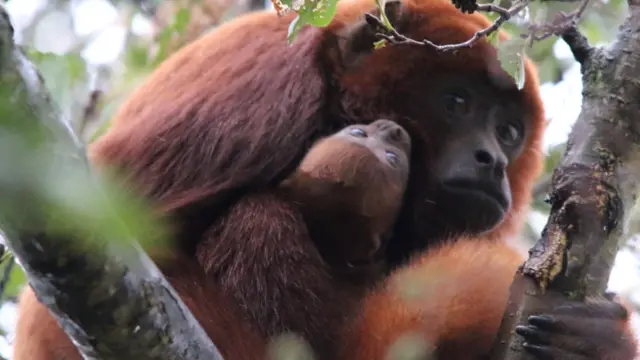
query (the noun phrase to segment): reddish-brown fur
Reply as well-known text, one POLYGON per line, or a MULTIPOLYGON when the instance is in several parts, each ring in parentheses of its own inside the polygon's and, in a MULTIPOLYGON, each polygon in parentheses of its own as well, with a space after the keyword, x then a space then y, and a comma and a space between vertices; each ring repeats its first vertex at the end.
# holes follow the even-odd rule
POLYGON ((438 247, 415 259, 405 267, 395 271, 382 286, 366 299, 361 312, 345 336, 344 347, 340 359, 361 360, 371 360, 386 359, 388 353, 395 343, 402 344, 402 336, 414 336, 428 352, 435 351, 436 359, 457 360, 479 359, 489 350, 500 323, 509 292, 512 277, 523 258, 513 249, 500 242, 481 242, 458 239, 458 241, 438 247))
MULTIPOLYGON (((433 292, 443 291, 445 298, 422 301, 421 310, 435 318, 423 320, 426 337, 446 349, 463 343, 469 352, 484 352, 506 300, 505 290, 517 261, 501 241, 519 232, 530 200, 530 189, 542 165, 541 138, 545 124, 534 67, 527 61, 525 87, 520 93, 500 67, 494 50, 484 38, 471 48, 442 54, 420 46, 391 46, 370 54, 358 51, 358 44, 345 42, 362 22, 362 14, 375 8, 370 0, 341 1, 336 19, 326 28, 305 28, 292 47, 284 43, 291 16, 280 18, 270 11, 243 16, 202 37, 167 60, 131 95, 114 120, 112 129, 91 147, 92 162, 101 167, 114 166, 168 215, 172 216, 177 226, 175 240, 182 253, 205 268, 207 280, 219 284, 242 308, 262 335, 272 335, 286 329, 303 333, 327 359, 334 359, 338 331, 347 316, 357 310, 360 294, 344 287, 342 278, 336 278, 311 241, 299 210, 273 189, 294 170, 312 142, 351 123, 372 121, 383 116, 396 121, 408 130, 413 140, 411 170, 407 196, 390 244, 388 259, 396 265, 415 252, 439 241, 431 230, 438 221, 438 207, 428 202, 427 184, 433 159, 438 153, 440 135, 426 112, 408 119, 406 106, 423 105, 428 90, 440 75, 460 73, 505 92, 523 107, 529 123, 524 151, 508 165, 508 176, 514 201, 505 219, 492 230, 461 243, 461 250, 430 255, 399 273, 429 271, 438 260, 451 273, 445 276, 453 282, 434 285, 433 292), (494 278, 482 266, 505 266, 494 278), (451 298, 475 300, 451 309, 451 298), (474 261, 468 258, 474 249, 480 251, 474 261), (486 313, 477 313, 476 304, 481 304, 486 313), (449 325, 429 327, 429 323, 449 325)), ((480 14, 463 15, 446 0, 404 0, 411 14, 399 20, 398 29, 407 36, 443 44, 464 41, 490 23, 480 14)), ((381 356, 382 348, 404 329, 415 328, 416 313, 388 296, 384 288, 365 300, 365 324, 373 324, 385 332, 382 342, 370 337, 372 329, 355 333, 353 346, 356 352, 381 356), (379 301, 386 308, 370 310, 379 301)), ((66 338, 29 291, 22 298, 15 360, 52 360, 46 351, 37 355, 24 349, 54 346, 46 341, 66 342, 66 338)), ((217 308, 215 297, 202 296, 191 304, 217 308)), ((164 272, 181 274, 183 264, 159 263, 164 272)), ((215 322, 217 314, 205 313, 198 320, 215 322)), ((194 276, 191 284, 205 286, 202 278, 194 276)), ((250 357, 230 355, 229 359, 243 360, 250 357)))
MULTIPOLYGON (((437 359, 456 360, 475 360, 486 359, 495 338, 506 304, 513 275, 523 259, 516 249, 499 242, 480 242, 462 238, 436 247, 417 257, 405 267, 397 270, 377 289, 366 298, 361 311, 344 333, 343 348, 339 358, 353 360, 379 360, 388 359, 388 353, 402 345, 420 349, 437 359)), ((607 314, 598 316, 599 310, 588 305, 603 301, 599 299, 588 299, 587 305, 577 304, 575 308, 568 308, 572 315, 578 317, 579 323, 559 310, 554 311, 557 320, 569 326, 569 337, 560 332, 552 336, 564 346, 578 348, 588 356, 582 357, 557 356, 552 359, 570 359, 631 360, 636 352, 636 340, 628 322, 629 318, 623 307, 610 302, 605 309, 607 314), (584 336, 592 343, 579 343, 580 336, 584 336), (608 310, 614 307, 619 307, 613 311, 608 310)))

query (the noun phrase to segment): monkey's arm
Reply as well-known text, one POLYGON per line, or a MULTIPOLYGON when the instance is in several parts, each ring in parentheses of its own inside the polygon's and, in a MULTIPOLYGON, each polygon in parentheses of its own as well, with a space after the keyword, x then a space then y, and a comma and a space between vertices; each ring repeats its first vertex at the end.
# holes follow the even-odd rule
POLYGON ((347 313, 353 312, 350 301, 359 297, 345 296, 340 281, 333 277, 330 269, 322 258, 310 237, 305 223, 296 207, 273 192, 248 194, 230 208, 230 212, 211 227, 195 253, 211 282, 221 283, 225 292, 231 295, 265 337, 280 335, 284 329, 295 332, 311 342, 316 352, 322 352, 329 360, 335 352, 334 340, 336 335, 326 329, 340 328, 347 313))
POLYGON ((385 359, 394 344, 402 339, 417 339, 427 351, 435 351, 439 359, 470 359, 488 352, 500 323, 512 275, 522 260, 517 253, 503 244, 474 241, 459 240, 454 243, 431 251, 417 258, 408 265, 392 274, 384 284, 365 299, 361 313, 347 334, 342 358, 356 360, 375 359, 385 359))
POLYGON ((344 181, 333 177, 322 177, 314 176, 304 171, 298 170, 280 184, 280 189, 284 195, 300 205, 307 205, 315 210, 324 208, 334 210, 340 209, 341 205, 355 204, 360 191, 354 184, 348 184, 344 181))
MULTIPOLYGON (((355 360, 384 359, 395 343, 402 344, 402 339, 417 340, 426 351, 433 351, 438 358, 451 360, 478 359, 487 355, 491 348, 503 315, 513 274, 524 259, 503 242, 490 243, 473 239, 464 239, 443 246, 417 258, 408 266, 392 274, 384 285, 365 299, 362 311, 345 338, 342 358, 355 360)), ((572 303, 544 314, 550 322, 539 322, 529 331, 527 340, 540 348, 536 354, 541 360, 551 353, 553 359, 596 360, 632 360, 635 356, 636 343, 630 331, 628 314, 619 303, 605 300, 591 300, 586 303, 572 303)))

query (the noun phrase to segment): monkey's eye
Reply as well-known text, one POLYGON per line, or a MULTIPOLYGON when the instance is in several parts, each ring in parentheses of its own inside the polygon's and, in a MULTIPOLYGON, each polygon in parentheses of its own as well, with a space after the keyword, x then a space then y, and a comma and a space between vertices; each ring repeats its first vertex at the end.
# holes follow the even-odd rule
POLYGON ((497 134, 500 139, 502 143, 508 146, 513 146, 517 145, 520 141, 522 136, 521 131, 519 127, 513 123, 509 123, 505 124, 497 126, 497 134))
POLYGON ((468 97, 465 93, 460 91, 452 92, 444 94, 444 105, 446 110, 454 114, 464 114, 468 112, 469 108, 468 97))
POLYGON ((353 127, 355 128, 353 128, 349 130, 349 134, 350 134, 356 137, 360 137, 364 138, 367 137, 367 133, 362 129, 353 127))
POLYGON ((388 150, 384 152, 390 164, 394 166, 398 165, 399 161, 400 161, 398 155, 395 153, 391 151, 388 150))

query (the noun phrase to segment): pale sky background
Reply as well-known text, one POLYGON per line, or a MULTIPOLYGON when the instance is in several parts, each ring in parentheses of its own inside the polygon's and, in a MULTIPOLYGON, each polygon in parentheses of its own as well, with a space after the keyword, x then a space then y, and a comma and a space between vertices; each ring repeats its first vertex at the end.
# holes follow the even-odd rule
MULTIPOLYGON (((95 65, 108 64, 117 61, 123 48, 126 34, 126 25, 117 23, 117 11, 107 0, 71 0, 73 18, 62 12, 57 13, 38 25, 35 46, 41 51, 50 51, 56 53, 63 53, 73 46, 73 32, 81 36, 92 34, 93 39, 82 53, 87 63, 95 65), (48 30, 49 26, 55 26, 55 31, 48 30), (65 26, 70 36, 65 36, 65 26), (56 25, 46 25, 50 21, 56 25)), ((546 131, 544 144, 545 149, 564 142, 580 112, 582 97, 582 88, 579 64, 573 60, 569 47, 560 39, 554 46, 555 55, 564 60, 574 62, 564 74, 563 80, 557 84, 543 84, 540 89, 550 123, 546 131)), ((622 250, 617 256, 609 284, 609 289, 630 297, 637 302, 640 301, 640 279, 638 272, 640 263, 630 251, 622 250)), ((15 28, 19 30, 29 25, 37 10, 46 5, 47 0, 9 0, 5 6, 10 14, 15 28)), ((15 306, 8 304, 0 308, 0 326, 10 333, 15 326, 16 316, 15 306)), ((151 30, 151 24, 141 16, 135 16, 133 24, 133 31, 138 34, 148 34, 151 30)), ((546 223, 546 217, 538 213, 531 213, 531 221, 539 233, 546 223)), ((10 345, 0 338, 0 355, 9 358, 11 352, 10 345)), ((639 324, 640 320, 636 314, 634 323, 639 324)), ((22 40, 16 36, 16 40, 19 44, 22 40)))

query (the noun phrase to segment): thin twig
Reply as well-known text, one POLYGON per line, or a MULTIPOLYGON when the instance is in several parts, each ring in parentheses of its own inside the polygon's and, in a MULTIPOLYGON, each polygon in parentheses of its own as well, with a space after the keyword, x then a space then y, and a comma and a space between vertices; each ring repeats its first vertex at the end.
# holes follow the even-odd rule
POLYGON ((369 23, 374 24, 381 29, 384 29, 384 32, 380 32, 375 35, 393 45, 406 44, 429 46, 437 51, 444 52, 470 47, 482 37, 488 36, 499 29, 501 25, 523 9, 530 3, 528 1, 524 1, 515 5, 508 9, 492 4, 478 4, 476 10, 486 12, 495 12, 500 16, 493 22, 491 26, 476 32, 471 38, 461 43, 453 44, 438 45, 427 39, 418 41, 401 34, 393 28, 386 28, 381 20, 375 16, 369 13, 365 14, 366 19, 369 23))
MULTIPOLYGON (((427 39, 417 40, 413 39, 401 34, 392 27, 388 28, 381 19, 369 13, 365 14, 365 20, 379 31, 375 35, 392 45, 399 45, 404 44, 428 46, 440 52, 456 50, 470 47, 481 38, 486 37, 497 31, 506 22, 529 5, 530 0, 526 0, 517 3, 508 9, 492 4, 479 4, 475 3, 467 4, 459 4, 453 1, 456 6, 463 12, 471 13, 475 11, 480 11, 489 13, 493 12, 499 15, 497 19, 488 27, 476 32, 472 37, 465 41, 459 43, 438 45, 427 39)), ((570 29, 575 27, 585 12, 591 0, 559 0, 566 2, 581 2, 577 9, 569 13, 558 13, 550 23, 538 24, 531 24, 528 28, 528 33, 519 35, 523 38, 528 38, 531 42, 543 40, 551 36, 559 36, 565 34, 570 29)))
POLYGON ((550 23, 538 24, 531 24, 529 27, 530 36, 537 41, 540 41, 552 36, 561 36, 572 28, 576 27, 579 21, 582 17, 588 6, 591 0, 577 0, 581 3, 575 10, 569 13, 559 12, 550 23), (543 33, 541 34, 535 34, 537 33, 543 33))

